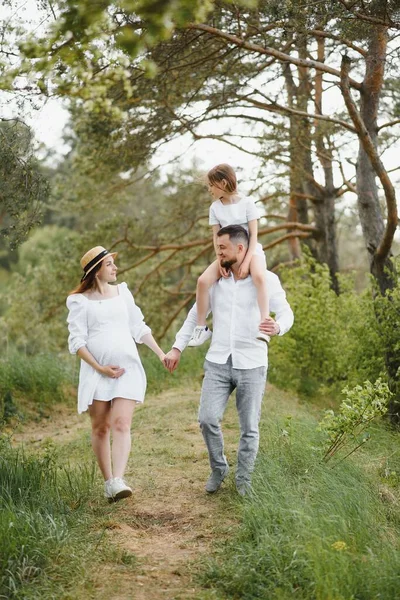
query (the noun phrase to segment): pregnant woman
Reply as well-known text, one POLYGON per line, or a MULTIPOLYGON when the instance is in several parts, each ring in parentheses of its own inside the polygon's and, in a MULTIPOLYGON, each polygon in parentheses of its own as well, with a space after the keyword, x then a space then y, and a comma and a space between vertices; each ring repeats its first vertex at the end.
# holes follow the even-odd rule
POLYGON ((146 377, 135 343, 144 343, 163 361, 165 355, 154 339, 140 309, 135 303, 126 283, 112 285, 117 279, 117 267, 114 262, 117 253, 110 253, 100 245, 86 252, 80 261, 83 271, 82 283, 67 297, 69 338, 69 351, 81 358, 78 394, 78 413, 89 410, 92 427, 92 446, 105 482, 105 497, 112 501, 131 496, 132 490, 123 479, 131 447, 131 422, 135 404, 143 402, 146 388, 146 377), (110 432, 112 436, 112 444, 110 447, 110 432))

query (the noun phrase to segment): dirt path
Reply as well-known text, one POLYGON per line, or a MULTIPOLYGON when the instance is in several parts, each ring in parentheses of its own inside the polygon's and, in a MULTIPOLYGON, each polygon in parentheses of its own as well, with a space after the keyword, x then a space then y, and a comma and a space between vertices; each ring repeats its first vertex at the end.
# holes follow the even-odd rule
MULTIPOLYGON (((204 485, 209 473, 207 455, 197 422, 199 391, 171 390, 160 396, 147 398, 145 404, 137 409, 134 417, 132 450, 126 478, 134 487, 133 497, 106 508, 104 525, 108 541, 119 553, 120 561, 102 563, 98 571, 90 575, 92 594, 88 597, 117 600, 200 599, 216 598, 215 594, 202 588, 197 581, 194 563, 203 557, 207 557, 214 542, 228 535, 230 528, 238 526, 238 501, 234 486, 234 469, 218 494, 208 496, 204 491, 204 485)), ((90 457, 88 417, 75 415, 66 409, 53 415, 48 422, 29 427, 14 436, 14 442, 37 446, 48 441, 73 448, 75 441, 90 457)), ((234 407, 231 401, 224 420, 226 452, 231 464, 235 463, 238 432, 234 407)))

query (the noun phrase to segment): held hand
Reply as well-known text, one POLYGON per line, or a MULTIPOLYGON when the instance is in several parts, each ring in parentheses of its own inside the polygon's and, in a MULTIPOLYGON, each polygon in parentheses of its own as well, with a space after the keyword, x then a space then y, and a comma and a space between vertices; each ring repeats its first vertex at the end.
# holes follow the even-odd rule
POLYGON ((158 355, 159 360, 163 363, 164 367, 165 365, 165 361, 164 363, 166 355, 164 352, 162 354, 158 355))
POLYGON ((112 365, 105 365, 100 368, 99 371, 102 375, 112 378, 118 378, 125 373, 125 369, 118 366, 112 365))
POLYGON ((276 321, 271 317, 269 317, 260 322, 259 329, 259 330, 264 333, 272 337, 273 336, 278 335, 280 332, 280 327, 276 321))
POLYGON ((239 268, 238 271, 238 277, 239 279, 243 279, 247 278, 250 272, 250 269, 248 264, 244 263, 242 263, 239 268))
POLYGON ((181 355, 181 352, 176 348, 172 348, 165 356, 164 360, 164 364, 167 369, 171 373, 178 367, 181 355))
POLYGON ((226 268, 219 265, 219 268, 221 277, 225 278, 229 278, 230 276, 230 270, 226 269, 226 268))

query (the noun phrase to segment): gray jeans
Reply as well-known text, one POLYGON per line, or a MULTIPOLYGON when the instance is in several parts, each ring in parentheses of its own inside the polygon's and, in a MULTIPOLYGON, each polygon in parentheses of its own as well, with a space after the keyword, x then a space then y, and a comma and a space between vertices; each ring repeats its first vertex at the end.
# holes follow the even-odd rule
POLYGON ((266 380, 266 367, 259 367, 252 369, 233 369, 231 355, 225 364, 212 363, 206 360, 204 364, 205 375, 202 387, 199 412, 199 421, 202 433, 208 450, 211 469, 222 472, 227 465, 227 460, 224 454, 224 443, 221 428, 221 421, 230 395, 236 388, 236 405, 239 417, 240 427, 240 437, 236 478, 237 483, 249 482, 257 454, 259 443, 259 423, 262 399, 264 393, 266 380))

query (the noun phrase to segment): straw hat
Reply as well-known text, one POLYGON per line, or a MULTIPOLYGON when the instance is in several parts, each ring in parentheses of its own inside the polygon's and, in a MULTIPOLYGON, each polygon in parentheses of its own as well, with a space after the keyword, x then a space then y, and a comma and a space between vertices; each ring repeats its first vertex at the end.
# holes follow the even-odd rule
POLYGON ((106 257, 111 256, 114 258, 119 254, 117 252, 111 253, 102 246, 96 246, 84 254, 80 261, 81 266, 84 272, 84 274, 81 280, 82 281, 85 279, 89 272, 93 270, 99 263, 103 261, 106 257))

